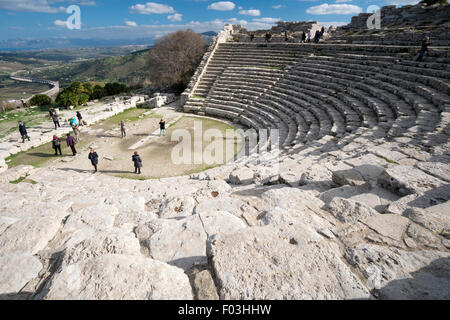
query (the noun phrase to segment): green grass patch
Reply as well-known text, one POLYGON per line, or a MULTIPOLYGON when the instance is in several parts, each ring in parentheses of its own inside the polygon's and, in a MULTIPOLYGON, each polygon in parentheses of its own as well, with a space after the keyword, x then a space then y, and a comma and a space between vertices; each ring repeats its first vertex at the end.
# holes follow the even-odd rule
POLYGON ((115 125, 120 123, 122 121, 130 122, 134 122, 140 120, 139 117, 140 116, 144 113, 148 111, 149 110, 135 108, 131 108, 123 112, 112 117, 102 121, 101 124, 111 125, 115 125))
POLYGON ((18 184, 24 181, 27 177, 28 176, 22 176, 24 177, 20 177, 19 179, 12 181, 9 182, 12 184, 18 184))

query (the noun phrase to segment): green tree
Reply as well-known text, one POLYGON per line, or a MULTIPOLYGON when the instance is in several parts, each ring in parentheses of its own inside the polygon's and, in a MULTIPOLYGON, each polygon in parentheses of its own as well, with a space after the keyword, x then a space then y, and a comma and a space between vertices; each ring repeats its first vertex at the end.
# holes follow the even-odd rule
POLYGON ((106 94, 105 90, 102 86, 98 85, 96 85, 93 89, 93 91, 91 95, 91 99, 95 100, 96 99, 100 99, 106 96, 106 94))
POLYGON ((81 93, 83 94, 78 95, 78 103, 79 105, 83 105, 87 103, 89 100, 89 95, 85 93, 81 93))
POLYGON ((56 101, 60 107, 67 107, 71 106, 78 107, 79 104, 78 99, 78 95, 69 89, 71 88, 66 88, 57 96, 56 101))
POLYGON ((44 106, 49 105, 52 103, 52 99, 48 96, 47 95, 37 94, 39 95, 35 95, 30 101, 30 105, 37 106, 44 106))

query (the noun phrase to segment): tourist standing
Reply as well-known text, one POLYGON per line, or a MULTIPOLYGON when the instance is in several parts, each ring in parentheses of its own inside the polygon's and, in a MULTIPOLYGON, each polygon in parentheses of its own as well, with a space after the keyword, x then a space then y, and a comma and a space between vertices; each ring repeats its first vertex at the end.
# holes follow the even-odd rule
POLYGON ((267 32, 265 36, 266 43, 270 43, 272 38, 272 34, 269 32, 267 32))
POLYGON ((162 118, 159 123, 160 127, 160 136, 163 135, 165 136, 166 134, 166 123, 162 118))
POLYGON ((52 147, 55 151, 55 155, 58 155, 58 151, 60 155, 62 155, 61 144, 61 140, 55 134, 53 137, 52 143, 52 147))
POLYGON ((52 106, 49 110, 49 114, 51 118, 53 118, 53 114, 56 113, 53 107, 52 106))
POLYGON ((134 155, 132 156, 132 160, 134 163, 135 170, 134 173, 137 174, 141 174, 142 161, 141 157, 139 156, 138 152, 134 152, 134 155))
POLYGON ((59 117, 57 113, 55 111, 52 116, 53 122, 55 126, 55 130, 59 127, 60 129, 59 117))
POLYGON ((325 30, 324 26, 322 26, 320 33, 320 37, 323 37, 325 30))
POLYGON ((285 38, 285 42, 288 42, 289 40, 289 34, 287 30, 286 29, 284 34, 285 38))
POLYGON ((96 173, 98 170, 97 168, 98 164, 98 155, 92 147, 90 150, 90 152, 88 158, 93 166, 96 173))
POLYGON ((420 50, 417 58, 416 61, 423 61, 423 58, 426 52, 428 52, 428 47, 430 44, 430 39, 427 35, 423 41, 422 43, 421 50, 420 50))
POLYGON ((82 141, 81 140, 80 135, 80 131, 73 123, 72 125, 72 129, 74 133, 76 142, 82 141))
POLYGON ((318 29, 315 34, 314 41, 316 43, 318 43, 320 39, 320 32, 318 29))
POLYGON ((250 34, 250 41, 253 42, 255 35, 253 32, 251 33, 250 34))
POLYGON ((311 41, 311 32, 309 29, 308 33, 307 42, 310 43, 311 41))
POLYGON ((68 132, 66 142, 68 147, 70 147, 72 151, 74 157, 75 155, 76 157, 77 152, 75 147, 76 141, 68 132))
POLYGON ((76 114, 80 127, 81 126, 83 126, 83 122, 82 118, 83 119, 81 114, 78 110, 76 114))
POLYGON ((124 121, 123 120, 120 122, 121 134, 122 138, 126 137, 126 130, 124 121))
POLYGON ((305 43, 306 41, 306 33, 303 31, 301 38, 301 43, 305 43))
POLYGON ((27 140, 30 141, 30 137, 28 136, 27 131, 25 124, 21 121, 19 121, 19 131, 21 135, 22 139, 22 143, 25 143, 25 139, 29 139, 27 140))
POLYGON ((74 117, 70 120, 69 121, 71 128, 73 124, 78 127, 78 123, 76 118, 74 117))

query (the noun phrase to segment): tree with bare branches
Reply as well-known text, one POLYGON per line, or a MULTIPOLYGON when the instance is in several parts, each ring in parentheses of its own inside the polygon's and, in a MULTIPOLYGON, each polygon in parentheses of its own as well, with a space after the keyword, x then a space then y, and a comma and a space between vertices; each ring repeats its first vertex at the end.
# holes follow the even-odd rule
POLYGON ((161 88, 169 88, 177 91, 182 92, 189 82, 200 62, 206 50, 206 44, 203 38, 190 29, 185 31, 177 31, 157 40, 156 44, 151 50, 149 56, 150 79, 153 86, 161 88))

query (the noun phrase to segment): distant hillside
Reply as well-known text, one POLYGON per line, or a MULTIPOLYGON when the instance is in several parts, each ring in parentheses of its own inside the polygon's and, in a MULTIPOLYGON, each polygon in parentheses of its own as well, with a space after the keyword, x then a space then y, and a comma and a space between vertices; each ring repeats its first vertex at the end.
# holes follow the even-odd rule
POLYGON ((123 56, 111 57, 100 59, 90 60, 78 63, 72 63, 60 66, 41 69, 28 73, 31 77, 60 81, 61 86, 65 86, 74 81, 109 82, 120 82, 129 85, 140 83, 148 83, 148 78, 147 62, 149 49, 134 52, 123 56))

